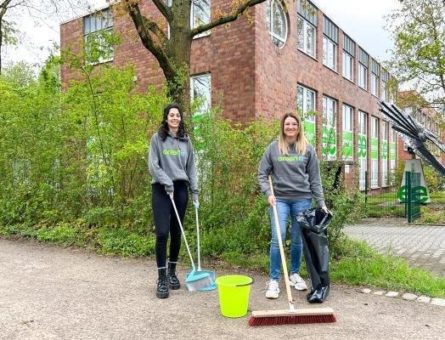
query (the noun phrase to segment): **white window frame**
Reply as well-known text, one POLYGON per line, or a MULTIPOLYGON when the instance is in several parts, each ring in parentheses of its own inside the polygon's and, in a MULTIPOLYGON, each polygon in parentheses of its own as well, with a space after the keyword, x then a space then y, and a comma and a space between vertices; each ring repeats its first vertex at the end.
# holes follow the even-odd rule
POLYGON ((190 97, 192 102, 199 97, 204 98, 203 101, 194 113, 195 115, 199 115, 204 114, 210 111, 211 107, 211 76, 210 72, 205 74, 202 74, 191 76, 190 81, 190 97))
MULTIPOLYGON (((94 37, 94 39, 98 39, 102 49, 102 43, 104 48, 105 49, 109 49, 109 56, 100 56, 99 60, 92 64, 99 64, 108 62, 113 61, 114 57, 114 46, 105 46, 108 44, 102 39, 104 38, 100 34, 105 32, 109 34, 113 32, 113 28, 114 22, 113 14, 110 7, 104 9, 83 17, 83 26, 84 42, 84 46, 87 46, 88 39, 90 39, 90 37, 94 37), (89 21, 89 25, 87 25, 87 21, 89 21), (95 27, 92 27, 93 22, 95 27)), ((88 53, 87 51, 84 52, 88 53)))
POLYGON ((326 36, 323 36, 323 64, 329 68, 335 71, 337 70, 337 44, 326 36))
MULTIPOLYGON (((334 143, 336 144, 337 140, 336 135, 337 135, 336 122, 337 109, 338 105, 337 100, 327 96, 323 96, 323 107, 322 112, 323 122, 323 126, 329 129, 329 128, 334 130, 334 143)), ((329 155, 323 155, 323 157, 327 157, 328 160, 334 160, 337 158, 336 155, 332 155, 328 154, 329 155)), ((337 147, 335 144, 336 149, 337 151, 337 147)))
POLYGON ((359 133, 365 135, 367 135, 367 113, 362 111, 359 111, 359 133))
POLYGON ((333 127, 335 129, 336 122, 335 117, 337 110, 337 102, 336 100, 332 98, 327 96, 323 96, 323 125, 325 125, 329 127, 333 127))
MULTIPOLYGON (((191 30, 201 25, 211 23, 211 0, 192 0, 191 7, 190 20, 190 24, 191 30), (203 17, 201 17, 197 13, 202 13, 206 15, 203 17), (197 11, 200 7, 202 10, 201 12, 197 11)), ((193 39, 197 39, 198 38, 207 36, 211 34, 211 29, 194 36, 193 39)))
MULTIPOLYGON (((353 135, 354 129, 354 125, 353 127, 354 121, 353 122, 354 113, 354 109, 351 105, 343 104, 342 111, 342 133, 344 136, 344 132, 351 132, 353 135)), ((354 157, 354 149, 352 146, 352 153, 350 157, 349 157, 344 158, 343 154, 341 157, 345 159, 350 159, 351 161, 354 157)))
POLYGON ((343 104, 343 127, 343 131, 346 131, 353 132, 353 118, 354 108, 346 104, 343 104))
MULTIPOLYGON (((386 159, 381 158, 381 179, 382 187, 387 187, 389 184, 388 171, 389 149, 389 123, 385 121, 382 121, 381 126, 382 132, 381 137, 382 135, 382 141, 386 141, 386 143, 381 143, 382 149, 385 144, 386 144, 386 159)), ((383 152, 380 153, 383 154, 383 152)))
POLYGON ((379 138, 378 133, 378 118, 371 116, 371 138, 379 138))
POLYGON ((372 72, 371 75, 371 94, 377 97, 379 97, 379 79, 378 75, 372 72))
MULTIPOLYGON (((379 172, 378 165, 379 159, 375 160, 371 158, 371 188, 378 188, 378 180, 379 172)), ((373 138, 379 140, 379 121, 377 117, 371 116, 371 138, 373 138)), ((372 139, 371 142, 372 144, 372 139)))
MULTIPOLYGON (((313 112, 315 111, 316 101, 316 92, 306 87, 301 85, 297 85, 297 107, 302 115, 304 115, 308 112, 313 112), (311 98, 310 100, 308 99, 311 98)), ((315 116, 313 115, 310 115, 304 119, 310 121, 315 123, 315 116)))
POLYGON ((343 52, 343 77, 351 81, 353 81, 354 75, 354 69, 353 65, 354 61, 354 57, 348 53, 344 51, 343 52))
POLYGON ((298 14, 297 19, 297 29, 298 33, 297 40, 298 49, 311 57, 316 58, 316 44, 317 28, 304 18, 298 14), (312 31, 312 40, 308 35, 308 30, 312 31))
POLYGON ((366 90, 368 89, 368 69, 366 66, 359 62, 358 65, 358 86, 366 90))
MULTIPOLYGON (((366 175, 368 160, 369 156, 367 152, 367 156, 361 159, 359 155, 359 187, 360 191, 365 189, 366 179, 365 177, 366 175)), ((367 123, 368 125, 367 118, 368 114, 367 113, 362 111, 358 111, 359 134, 365 135, 367 140, 367 146, 370 141, 368 137, 367 136, 367 123)))
POLYGON ((266 20, 271 38, 274 44, 279 48, 283 48, 287 40, 288 34, 288 25, 287 12, 284 5, 281 0, 269 0, 266 4, 266 20), (274 6, 277 6, 282 18, 284 18, 284 26, 285 32, 283 37, 276 33, 274 25, 275 21, 273 16, 276 12, 273 10, 274 6))

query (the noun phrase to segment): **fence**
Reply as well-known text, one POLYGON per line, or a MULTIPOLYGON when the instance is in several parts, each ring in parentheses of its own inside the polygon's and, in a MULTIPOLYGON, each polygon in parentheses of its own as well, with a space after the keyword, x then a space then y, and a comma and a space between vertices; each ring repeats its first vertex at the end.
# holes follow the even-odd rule
POLYGON ((421 216, 421 193, 418 189, 420 184, 420 175, 414 172, 405 172, 405 183, 401 187, 395 183, 391 186, 381 188, 377 191, 370 187, 369 178, 367 171, 365 174, 365 188, 364 192, 365 202, 365 210, 367 217, 383 218, 384 217, 407 217, 409 224, 421 216))

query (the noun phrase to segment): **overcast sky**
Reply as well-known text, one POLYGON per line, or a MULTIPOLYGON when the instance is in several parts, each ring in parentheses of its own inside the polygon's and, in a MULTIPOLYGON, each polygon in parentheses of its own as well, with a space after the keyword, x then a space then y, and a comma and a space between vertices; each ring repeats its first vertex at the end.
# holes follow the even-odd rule
POLYGON ((390 14, 392 10, 398 8, 399 4, 399 0, 314 0, 321 10, 364 49, 374 57, 381 61, 389 58, 387 50, 392 48, 393 43, 389 33, 384 30, 385 21, 384 16, 390 14))
MULTIPOLYGON (((389 55, 386 51, 392 47, 392 42, 388 33, 383 28, 385 22, 383 17, 391 12, 398 4, 398 0, 314 0, 314 3, 324 12, 342 29, 362 47, 374 57, 381 61, 387 59, 389 55)), ((60 44, 59 31, 59 26, 60 22, 66 20, 66 17, 60 17, 53 20, 37 21, 29 17, 26 13, 22 13, 20 19, 16 20, 21 31, 20 38, 20 46, 16 48, 8 47, 4 48, 6 63, 16 62, 22 60, 32 63, 42 64, 50 53, 52 46, 60 44)), ((96 8, 103 6, 106 0, 89 0, 90 5, 96 8)), ((81 14, 82 10, 79 9, 76 14, 71 14, 70 18, 81 14)))

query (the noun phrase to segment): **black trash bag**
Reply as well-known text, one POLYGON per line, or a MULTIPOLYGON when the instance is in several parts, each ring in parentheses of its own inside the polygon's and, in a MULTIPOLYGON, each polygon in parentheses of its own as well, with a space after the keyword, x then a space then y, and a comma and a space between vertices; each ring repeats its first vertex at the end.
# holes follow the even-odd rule
POLYGON ((333 217, 332 213, 325 213, 321 208, 312 208, 306 210, 297 216, 297 221, 301 228, 303 244, 303 250, 308 271, 312 285, 312 290, 307 296, 307 300, 311 303, 321 303, 328 297, 330 284, 329 273, 329 254, 327 234, 327 229, 333 217))

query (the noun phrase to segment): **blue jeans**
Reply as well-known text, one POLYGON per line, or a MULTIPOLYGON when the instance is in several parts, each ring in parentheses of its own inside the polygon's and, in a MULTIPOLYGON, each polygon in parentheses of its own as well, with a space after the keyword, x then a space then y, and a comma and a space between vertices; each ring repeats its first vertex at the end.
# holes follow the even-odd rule
MULTIPOLYGON (((291 274, 299 272, 301 261, 302 250, 303 246, 299 224, 296 220, 296 216, 303 211, 311 207, 311 199, 291 200, 276 199, 276 205, 283 245, 286 238, 286 233, 289 216, 291 219, 291 274)), ((270 279, 279 280, 281 273, 281 259, 275 225, 275 220, 272 207, 270 207, 269 210, 271 222, 272 238, 270 249, 270 279)))

